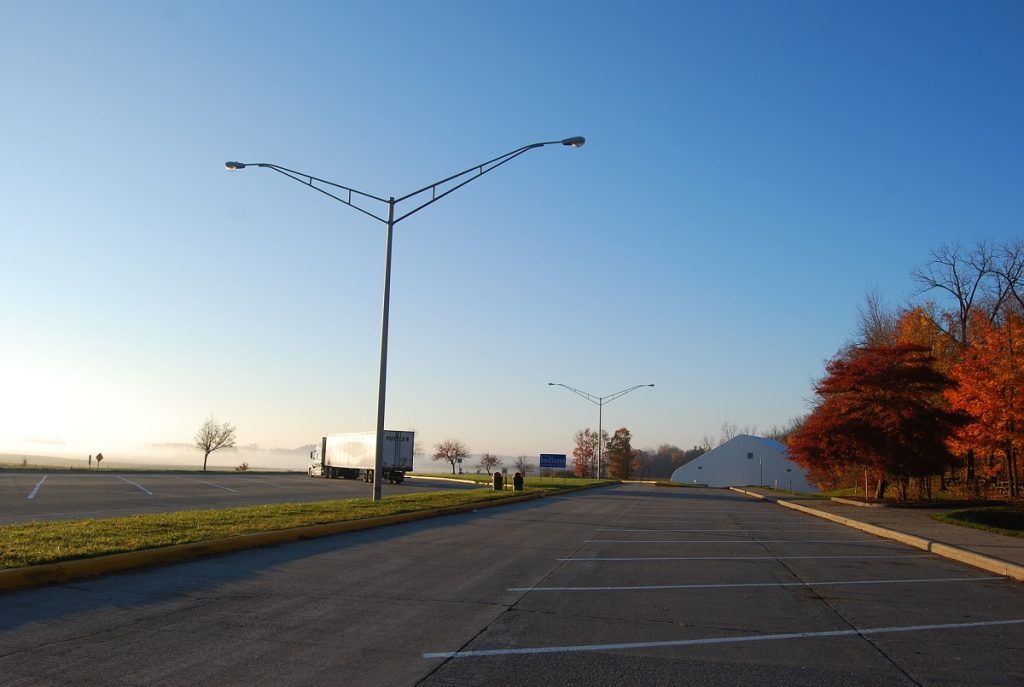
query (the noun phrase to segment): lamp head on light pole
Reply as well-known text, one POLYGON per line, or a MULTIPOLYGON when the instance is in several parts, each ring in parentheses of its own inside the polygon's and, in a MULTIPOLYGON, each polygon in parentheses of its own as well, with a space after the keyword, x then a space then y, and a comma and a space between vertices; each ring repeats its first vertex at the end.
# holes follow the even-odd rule
POLYGON ((576 148, 582 147, 586 141, 583 136, 576 136, 568 138, 561 140, 562 145, 569 146, 576 148))
POLYGON ((246 164, 234 161, 229 161, 225 163, 225 168, 230 171, 234 171, 246 168, 246 164))

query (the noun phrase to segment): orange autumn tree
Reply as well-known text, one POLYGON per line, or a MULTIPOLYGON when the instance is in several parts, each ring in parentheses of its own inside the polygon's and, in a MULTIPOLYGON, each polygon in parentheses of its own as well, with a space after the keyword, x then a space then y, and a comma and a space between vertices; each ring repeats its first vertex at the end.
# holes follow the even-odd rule
POLYGON ((607 476, 616 479, 628 480, 635 477, 641 467, 638 458, 638 451, 631 446, 632 435, 628 429, 624 427, 617 429, 607 443, 605 458, 607 469, 607 476))
POLYGON ((815 388, 819 398, 818 405, 800 428, 788 438, 789 455, 810 471, 820 474, 837 473, 857 467, 874 473, 878 481, 877 498, 883 497, 888 480, 895 480, 901 500, 906 498, 909 479, 938 473, 955 461, 945 442, 965 420, 960 413, 947 408, 941 394, 954 383, 934 367, 934 360, 926 347, 902 343, 891 346, 857 347, 828 363, 825 375, 815 388))
POLYGON ((1024 441, 1024 319, 1018 314, 1008 313, 1001 323, 993 323, 986 317, 976 313, 971 322, 973 342, 964 352, 962 359, 952 369, 952 376, 958 385, 945 391, 952 407, 970 415, 972 419, 951 438, 950 445, 955 451, 964 452, 972 450, 980 455, 1001 456, 1002 462, 991 461, 986 472, 989 477, 1002 473, 1007 481, 1011 497, 1019 495, 1019 470, 1017 465, 1024 441))
POLYGON ((934 359, 934 367, 944 374, 949 375, 952 367, 961 357, 963 348, 960 343, 950 336, 936 322, 935 306, 930 303, 907 310, 900 315, 897 322, 897 342, 918 345, 927 348, 934 359))

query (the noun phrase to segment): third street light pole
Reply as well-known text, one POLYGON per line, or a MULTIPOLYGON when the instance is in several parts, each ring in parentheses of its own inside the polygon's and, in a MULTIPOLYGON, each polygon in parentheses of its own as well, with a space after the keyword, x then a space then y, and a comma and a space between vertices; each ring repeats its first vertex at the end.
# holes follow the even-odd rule
POLYGON ((596 396, 564 384, 548 382, 548 386, 560 386, 580 396, 589 401, 598 405, 599 409, 598 450, 598 478, 602 477, 603 468, 602 459, 603 454, 602 417, 604 404, 612 401, 636 389, 646 387, 654 387, 654 384, 646 384, 638 385, 619 391, 607 396, 601 397, 596 396))
POLYGON ((386 230, 385 277, 383 295, 380 357, 377 409, 375 465, 373 479, 373 500, 381 500, 381 476, 383 464, 384 429, 389 311, 392 243, 394 225, 472 181, 532 149, 555 144, 578 148, 584 145, 586 139, 580 135, 556 141, 540 142, 526 145, 483 163, 474 166, 398 198, 391 197, 387 199, 271 163, 245 163, 230 161, 225 163, 226 169, 233 171, 251 167, 267 168, 286 176, 349 206, 385 224, 386 230), (370 201, 387 205, 386 218, 364 208, 359 205, 370 201), (396 217, 396 206, 417 196, 421 199, 416 206, 396 217), (429 199, 424 195, 429 191, 429 199))

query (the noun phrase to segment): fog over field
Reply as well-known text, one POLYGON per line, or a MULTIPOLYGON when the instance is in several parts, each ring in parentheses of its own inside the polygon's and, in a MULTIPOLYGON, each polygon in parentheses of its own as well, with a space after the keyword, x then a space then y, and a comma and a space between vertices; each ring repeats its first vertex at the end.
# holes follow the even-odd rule
MULTIPOLYGON (((100 446, 94 454, 103 453, 102 468, 139 469, 202 469, 203 453, 189 444, 177 443, 119 447, 112 447, 109 451, 100 446)), ((296 470, 305 470, 309 463, 309 454, 313 446, 305 446, 292 449, 266 448, 251 445, 215 451, 209 455, 208 469, 220 470, 233 469, 246 462, 249 469, 296 470)), ((89 453, 73 452, 58 445, 49 444, 36 450, 0 453, 0 466, 20 466, 85 467, 89 465, 89 453)), ((98 466, 93 460, 92 467, 98 466)))

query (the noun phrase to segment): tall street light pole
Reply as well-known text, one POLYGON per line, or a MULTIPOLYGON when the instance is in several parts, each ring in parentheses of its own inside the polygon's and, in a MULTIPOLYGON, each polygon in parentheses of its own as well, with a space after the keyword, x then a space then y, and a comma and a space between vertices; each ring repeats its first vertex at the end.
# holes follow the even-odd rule
POLYGON ((271 163, 245 163, 230 161, 225 163, 226 169, 232 171, 253 167, 267 168, 293 179, 386 225, 385 270, 383 296, 379 376, 377 408, 375 467, 373 477, 373 501, 381 500, 381 477, 383 465, 384 431, 389 312, 393 228, 396 224, 490 171, 533 149, 556 144, 578 148, 585 144, 585 138, 580 135, 556 141, 538 142, 521 147, 486 162, 481 163, 400 197, 384 198, 271 163), (362 203, 383 204, 386 208, 386 216, 362 207, 362 203), (396 217, 396 207, 405 201, 414 201, 415 206, 396 217))
POLYGON ((602 460, 603 454, 603 438, 602 433, 603 409, 603 405, 612 401, 639 388, 648 387, 654 387, 654 384, 646 384, 638 385, 619 391, 607 396, 599 397, 564 384, 548 382, 548 386, 560 386, 599 406, 598 454, 598 478, 602 478, 603 466, 602 460))

